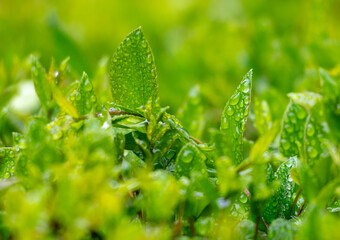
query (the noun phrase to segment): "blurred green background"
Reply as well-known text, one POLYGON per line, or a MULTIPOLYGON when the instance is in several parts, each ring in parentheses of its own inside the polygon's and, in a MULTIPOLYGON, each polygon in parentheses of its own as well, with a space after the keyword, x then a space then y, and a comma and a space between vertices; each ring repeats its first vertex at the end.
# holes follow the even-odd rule
POLYGON ((254 94, 268 100, 272 107, 274 117, 282 113, 282 109, 277 109, 273 106, 277 101, 286 102, 285 94, 290 91, 313 90, 318 87, 317 69, 321 67, 337 72, 340 56, 340 14, 340 1, 334 0, 267 1, 263 0, 161 0, 157 1, 145 0, 114 1, 108 0, 61 0, 57 1, 35 0, 0 0, 0 64, 1 92, 21 79, 20 64, 32 53, 37 54, 44 66, 48 68, 52 55, 58 63, 70 55, 70 66, 78 77, 85 70, 91 78, 95 75, 98 64, 103 57, 112 55, 119 44, 129 32, 141 25, 154 53, 157 66, 161 104, 170 105, 173 112, 178 109, 192 86, 200 84, 207 111, 214 115, 218 116, 228 98, 244 75, 250 68, 254 68, 254 94), (306 84, 306 79, 315 79, 315 85, 306 84))

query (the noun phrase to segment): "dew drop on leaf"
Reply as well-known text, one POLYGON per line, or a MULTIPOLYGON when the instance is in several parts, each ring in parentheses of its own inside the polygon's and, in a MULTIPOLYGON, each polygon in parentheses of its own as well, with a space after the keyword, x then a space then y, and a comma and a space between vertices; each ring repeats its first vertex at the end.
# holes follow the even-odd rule
POLYGON ((315 130, 313 126, 311 125, 313 124, 308 124, 306 131, 306 134, 309 136, 313 136, 315 132, 315 130))
POLYGON ((234 114, 234 111, 232 107, 230 106, 229 105, 227 109, 227 113, 230 117, 231 116, 234 114))
POLYGON ((242 193, 239 200, 240 200, 241 203, 246 203, 248 201, 248 197, 247 196, 245 193, 242 193))
POLYGON ((249 79, 245 79, 242 83, 241 85, 241 89, 240 90, 244 93, 248 93, 250 90, 250 81, 249 79))
POLYGON ((191 151, 186 149, 187 150, 184 150, 181 160, 186 163, 189 163, 193 160, 194 156, 194 152, 191 151))
POLYGON ((240 97, 240 93, 238 92, 232 96, 229 103, 231 105, 236 105, 239 101, 240 97))
POLYGON ((313 147, 309 147, 307 151, 308 151, 308 153, 309 157, 314 158, 316 158, 318 154, 317 150, 313 147))

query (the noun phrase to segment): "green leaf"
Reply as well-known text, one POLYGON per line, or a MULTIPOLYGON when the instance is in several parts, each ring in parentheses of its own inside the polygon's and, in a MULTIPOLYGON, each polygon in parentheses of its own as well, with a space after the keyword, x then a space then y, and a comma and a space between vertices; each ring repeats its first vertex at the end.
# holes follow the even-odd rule
POLYGON ((288 96, 294 103, 302 106, 306 108, 307 109, 311 109, 320 102, 321 102, 322 98, 322 97, 320 94, 312 92, 306 92, 302 93, 289 93, 288 96))
POLYGON ((280 151, 283 155, 287 157, 298 156, 303 152, 303 148, 304 130, 307 114, 306 110, 301 106, 296 104, 291 101, 288 105, 285 112, 282 123, 280 141, 280 151))
POLYGON ((85 72, 84 72, 80 81, 79 86, 77 89, 70 94, 69 98, 75 105, 77 110, 80 115, 85 115, 90 113, 95 108, 97 101, 97 99, 94 92, 92 83, 85 72))
POLYGON ((328 73, 327 71, 321 68, 319 70, 320 82, 322 93, 323 97, 324 97, 329 101, 333 103, 336 103, 340 94, 340 92, 339 83, 332 79, 332 78, 328 73))
POLYGON ((207 173, 206 172, 205 158, 206 158, 199 150, 196 146, 189 142, 185 145, 182 148, 178 154, 175 165, 175 172, 177 177, 185 176, 189 178, 190 178, 192 172, 199 172, 203 174, 207 173))
POLYGON ((8 178, 13 175, 13 174, 15 170, 15 165, 16 149, 13 147, 4 147, 0 148, 0 178, 8 178))
POLYGON ((274 180, 278 180, 281 184, 275 193, 269 200, 265 206, 263 210, 263 216, 267 224, 269 224, 278 217, 285 218, 290 218, 291 207, 293 202, 293 194, 295 190, 296 185, 290 175, 290 170, 297 165, 297 160, 295 157, 289 159, 281 164, 277 170, 274 175, 274 180))
POLYGON ((204 114, 204 109, 202 103, 202 99, 199 85, 195 85, 190 91, 186 101, 185 102, 179 110, 177 115, 179 119, 183 125, 184 128, 193 136, 200 139, 202 137, 202 133, 205 125, 204 114))
POLYGON ((287 240, 294 239, 294 236, 297 229, 295 229, 292 223, 292 222, 289 221, 281 218, 274 220, 271 224, 269 228, 268 236, 268 240, 287 240))
POLYGON ((184 129, 182 125, 176 117, 170 114, 166 113, 164 113, 163 118, 162 120, 170 125, 172 129, 176 130, 180 138, 184 143, 188 141, 191 141, 189 133, 184 129))
POLYGON ((322 139, 324 138, 324 134, 322 132, 319 128, 314 119, 309 115, 306 121, 305 128, 305 137, 304 141, 305 145, 304 148, 306 157, 309 164, 309 165, 313 166, 314 165, 316 161, 320 161, 329 155, 327 154, 327 150, 326 146, 322 143, 322 139))
POLYGON ((222 115, 220 129, 222 132, 226 132, 228 138, 232 142, 231 156, 235 164, 239 164, 243 159, 243 152, 242 148, 243 144, 243 134, 248 117, 250 101, 251 96, 252 80, 252 70, 250 70, 243 78, 240 84, 225 106, 222 115))
POLYGON ((289 218, 290 216, 290 209, 292 205, 293 201, 293 194, 295 190, 296 185, 290 175, 290 170, 294 167, 295 167, 297 163, 297 159, 295 158, 291 158, 286 161, 287 162, 282 163, 273 176, 281 182, 281 184, 276 195, 277 201, 277 215, 278 217, 289 218))
POLYGON ((134 111, 139 107, 146 104, 150 98, 154 100, 158 97, 158 89, 156 69, 152 52, 150 47, 140 27, 130 33, 120 45, 113 57, 110 69, 110 80, 113 100, 116 105, 125 107, 134 111))
POLYGON ((77 109, 73 106, 71 102, 70 103, 64 95, 60 88, 56 85, 52 85, 52 89, 53 97, 54 99, 62 110, 66 113, 74 118, 79 118, 79 115, 77 109))
POLYGON ((154 220, 166 220, 171 218, 173 210, 176 205, 178 201, 179 195, 179 188, 175 179, 174 176, 165 171, 159 170, 150 173, 149 176, 144 176, 141 186, 143 196, 141 200, 142 202, 143 209, 146 213, 147 219, 154 220))
POLYGON ((35 89, 38 96, 43 107, 46 109, 48 108, 51 98, 51 91, 45 69, 42 67, 40 63, 36 57, 32 55, 31 60, 32 58, 32 77, 35 89))
POLYGON ((256 98, 254 100, 253 110, 255 119, 254 123, 255 123, 256 128, 260 134, 261 135, 263 135, 267 130, 271 128, 272 122, 271 113, 268 104, 265 100, 262 100, 262 101, 256 98))

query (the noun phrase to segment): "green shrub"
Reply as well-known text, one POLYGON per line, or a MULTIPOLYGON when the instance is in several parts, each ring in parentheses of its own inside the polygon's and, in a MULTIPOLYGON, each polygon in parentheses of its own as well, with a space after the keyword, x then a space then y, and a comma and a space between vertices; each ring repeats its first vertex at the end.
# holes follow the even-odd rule
POLYGON ((340 178, 339 130, 340 126, 340 83, 323 69, 319 69, 321 88, 319 93, 305 92, 287 94, 290 101, 281 121, 273 120, 267 102, 257 98, 252 106, 253 70, 246 73, 234 93, 227 102, 222 113, 220 128, 215 128, 204 135, 206 142, 202 141, 205 120, 199 86, 194 88, 178 114, 179 119, 169 113, 167 107, 162 107, 159 102, 157 76, 153 54, 140 27, 129 34, 117 49, 109 67, 110 96, 105 79, 101 73, 91 80, 84 71, 80 80, 74 80, 66 59, 58 66, 53 60, 47 72, 34 55, 25 64, 27 72, 31 74, 36 94, 41 104, 25 122, 25 128, 21 129, 14 119, 12 111, 22 109, 20 105, 29 100, 14 101, 17 96, 9 90, 5 92, 7 101, 1 102, 1 110, 0 187, 0 231, 3 239, 243 239, 338 239, 340 178), (257 137, 248 139, 244 134, 246 128, 252 128, 257 137))

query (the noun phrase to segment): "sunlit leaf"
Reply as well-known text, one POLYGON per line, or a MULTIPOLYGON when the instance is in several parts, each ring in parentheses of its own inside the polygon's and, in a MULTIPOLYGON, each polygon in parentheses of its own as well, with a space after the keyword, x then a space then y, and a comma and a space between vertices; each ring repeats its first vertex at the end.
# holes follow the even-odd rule
POLYGON ((73 104, 74 103, 77 110, 80 115, 85 115, 89 113, 95 108, 97 100, 95 93, 94 94, 92 83, 85 72, 84 72, 80 81, 79 86, 69 97, 73 104))
POLYGON ((302 153, 303 147, 304 131, 305 123, 307 116, 307 112, 303 107, 292 102, 290 102, 287 107, 287 108, 283 117, 281 132, 280 141, 280 151, 285 157, 300 156, 302 153))
POLYGON ((50 88, 45 69, 42 67, 40 63, 36 57, 32 55, 31 60, 32 58, 32 77, 36 92, 39 98, 42 105, 47 109, 51 99, 51 88, 50 88))
POLYGON ((255 123, 256 128, 261 135, 264 134, 267 130, 271 128, 272 122, 271 113, 268 104, 265 100, 262 100, 262 101, 256 98, 255 97, 253 108, 254 116, 255 120, 254 124, 255 123))
POLYGON ((251 94, 252 82, 252 69, 243 77, 243 79, 233 95, 231 97, 226 104, 222 114, 220 129, 222 132, 226 132, 229 140, 232 145, 231 156, 235 164, 240 163, 243 159, 242 149, 243 141, 243 134, 248 117, 251 94))
POLYGON ((150 98, 154 100, 158 97, 158 89, 156 69, 152 52, 141 28, 138 28, 130 33, 120 45, 113 57, 110 69, 110 78, 113 100, 115 104, 123 106, 132 110, 137 110, 138 107, 145 105, 150 98))
POLYGON ((175 165, 175 168, 176 176, 181 177, 181 176, 185 176, 189 178, 192 172, 199 172, 205 174, 206 172, 205 160, 205 156, 199 151, 200 150, 190 142, 183 146, 183 147, 178 154, 175 165))
POLYGON ((200 91, 200 87, 197 85, 192 88, 191 88, 188 96, 187 99, 179 110, 177 115, 186 130, 192 134, 195 137, 200 139, 202 136, 202 132, 204 128, 205 123, 204 118, 204 109, 202 105, 202 99, 200 91))

